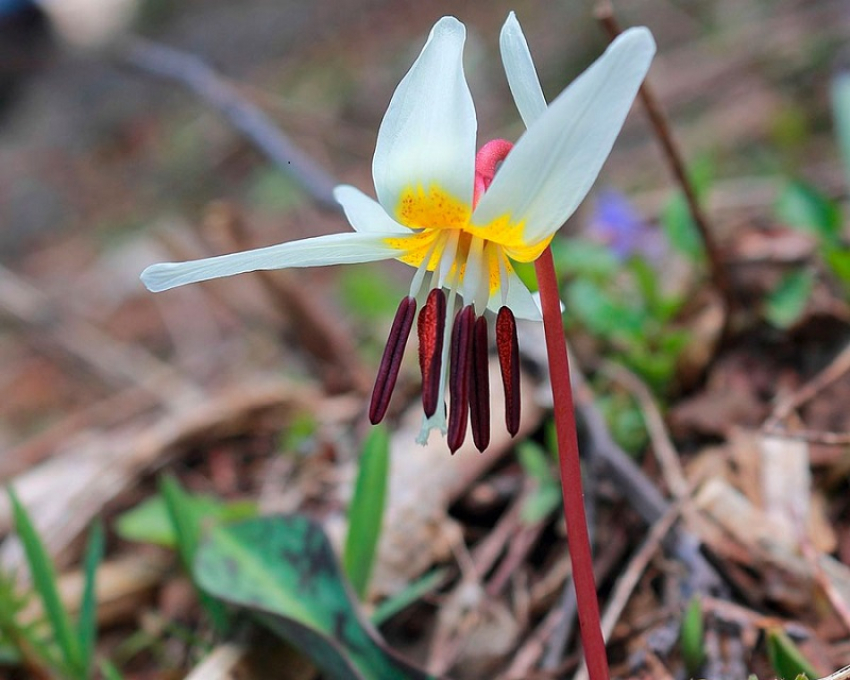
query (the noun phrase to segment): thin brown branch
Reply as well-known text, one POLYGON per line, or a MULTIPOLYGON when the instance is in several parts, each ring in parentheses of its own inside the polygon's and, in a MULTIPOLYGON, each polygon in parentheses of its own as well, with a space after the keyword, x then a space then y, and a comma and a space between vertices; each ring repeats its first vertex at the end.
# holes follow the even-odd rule
POLYGON ((669 435, 661 413, 650 390, 639 377, 624 367, 607 361, 601 369, 607 376, 633 393, 639 404, 644 416, 654 452, 668 487, 676 499, 686 498, 689 493, 689 486, 677 452, 669 435))
MULTIPOLYGON (((646 79, 639 90, 639 96, 647 114, 671 172, 682 190, 695 225, 700 234, 706 252, 711 280, 724 301, 727 311, 736 308, 736 302, 721 254, 708 219, 699 202, 696 191, 687 173, 682 155, 672 133, 668 120, 653 90, 646 79)), ((600 0, 596 7, 595 16, 612 41, 622 32, 610 0, 600 0)))
POLYGON ((290 140, 260 108, 245 98, 234 86, 196 55, 184 52, 140 38, 128 37, 119 45, 118 58, 127 65, 155 76, 177 82, 192 91, 223 116, 255 145, 276 167, 299 183, 304 190, 325 208, 337 211, 342 209, 332 196, 336 181, 290 140))
MULTIPOLYGON (((665 513, 653 526, 639 549, 635 552, 626 569, 616 581, 612 595, 608 602, 602 617, 601 624, 604 638, 608 641, 634 590, 637 586, 651 559, 660 549, 665 538, 680 515, 682 504, 678 502, 669 507, 665 513)), ((586 668, 581 668, 575 676, 576 680, 587 680, 586 668)))

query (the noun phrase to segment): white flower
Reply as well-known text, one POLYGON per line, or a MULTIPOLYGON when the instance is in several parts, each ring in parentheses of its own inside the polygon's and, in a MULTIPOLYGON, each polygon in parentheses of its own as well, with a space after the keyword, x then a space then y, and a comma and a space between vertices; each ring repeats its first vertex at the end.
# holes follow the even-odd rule
POLYGON ((375 387, 370 415, 374 423, 384 417, 419 299, 428 298, 418 320, 425 413, 424 437, 432 426, 446 430, 443 397, 447 380, 450 394, 449 445, 454 452, 464 439, 470 414, 475 444, 483 451, 489 441, 489 387, 486 383, 487 326, 485 308, 497 313, 496 338, 508 402, 507 425, 513 435, 519 424, 518 372, 514 318, 540 319, 539 310, 527 288, 514 273, 512 262, 531 262, 540 255, 587 194, 610 151, 651 62, 656 46, 647 28, 631 28, 616 39, 603 54, 547 107, 524 36, 512 12, 501 31, 502 59, 516 104, 528 129, 514 146, 500 139, 487 144, 476 154, 476 115, 461 63, 466 28, 455 18, 447 16, 436 23, 423 50, 394 93, 379 130, 373 164, 377 202, 352 186, 338 186, 334 192, 355 232, 313 238, 190 262, 153 264, 142 273, 142 281, 152 291, 249 271, 366 262, 395 258, 416 268, 409 294, 400 305, 375 387))

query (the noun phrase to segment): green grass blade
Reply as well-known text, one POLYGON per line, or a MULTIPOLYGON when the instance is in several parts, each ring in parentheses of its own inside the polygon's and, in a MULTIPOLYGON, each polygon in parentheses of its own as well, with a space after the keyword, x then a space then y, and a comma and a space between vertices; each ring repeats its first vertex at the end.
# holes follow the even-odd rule
MULTIPOLYGON (((176 478, 170 475, 166 475, 161 478, 159 486, 160 493, 164 500, 175 534, 177 551, 185 568, 194 581, 193 565, 203 528, 203 523, 206 516, 206 506, 197 502, 196 498, 186 493, 176 478)), ((196 587, 200 602, 217 632, 224 632, 228 629, 229 622, 226 608, 222 603, 196 587)))
POLYGON ((354 492, 348 515, 349 527, 343 555, 343 564, 344 570, 355 591, 361 599, 365 596, 381 531, 386 497, 389 467, 389 436, 385 428, 378 426, 372 428, 364 443, 354 492))
POLYGON ((51 626, 55 641, 61 652, 64 664, 76 678, 81 669, 79 647, 70 616, 60 598, 55 570, 44 546, 28 514, 12 489, 8 490, 13 512, 16 532, 21 541, 29 565, 34 587, 41 599, 47 619, 51 626))
POLYGON ((696 677, 705 658, 704 639, 704 628, 702 606, 699 597, 694 596, 686 608, 681 625, 680 636, 681 651, 689 677, 696 677))
POLYGON ((190 569, 199 540, 198 514, 192 504, 190 495, 186 493, 176 478, 170 474, 166 474, 160 479, 159 490, 162 497, 176 537, 176 547, 181 560, 185 567, 190 569))
POLYGON ((787 679, 803 676, 813 680, 819 676, 809 661, 781 628, 776 627, 767 630, 767 649, 770 662, 777 677, 787 679))
POLYGON ((97 627, 96 574, 104 553, 104 531, 101 523, 97 522, 92 527, 90 531, 84 559, 84 585, 77 627, 81 664, 86 676, 90 675, 93 664, 97 627))

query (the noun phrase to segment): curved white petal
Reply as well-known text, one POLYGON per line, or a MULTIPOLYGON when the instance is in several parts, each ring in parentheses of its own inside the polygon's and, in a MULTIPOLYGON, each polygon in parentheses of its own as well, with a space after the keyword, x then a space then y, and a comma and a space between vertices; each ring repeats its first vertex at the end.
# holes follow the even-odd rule
POLYGON ((387 237, 397 237, 397 234, 376 234, 344 233, 299 240, 253 250, 180 263, 160 263, 149 266, 141 274, 142 281, 149 290, 156 292, 191 283, 253 271, 289 268, 295 268, 368 262, 389 259, 397 256, 399 252, 385 243, 387 237))
POLYGON ((546 111, 547 105, 525 37, 513 11, 511 11, 501 31, 500 38, 500 45, 502 60, 512 95, 524 123, 528 128, 546 111))
POLYGON ((612 43, 603 55, 558 96, 541 116, 526 132, 505 160, 489 189, 482 197, 472 217, 472 224, 483 227, 506 214, 516 223, 524 221, 524 240, 526 244, 537 243, 552 235, 576 209, 591 187, 610 151, 648 69, 655 50, 655 43, 649 30, 641 27, 627 30, 612 43))
POLYGON ((382 234, 397 233, 410 233, 411 230, 392 219, 379 203, 355 187, 348 185, 339 185, 334 189, 333 196, 342 207, 349 222, 355 231, 362 233, 378 233, 382 234))
POLYGON ((533 295, 519 277, 512 271, 507 275, 508 281, 508 291, 505 301, 501 290, 496 290, 491 296, 487 308, 496 313, 504 305, 509 307, 516 318, 534 321, 541 321, 542 317, 539 305, 536 302, 533 295))
POLYGON ((434 26, 423 50, 394 93, 379 130, 373 164, 373 175, 378 200, 391 216, 396 216, 401 193, 411 186, 436 184, 453 197, 467 204, 471 203, 473 191, 476 124, 474 106, 463 72, 462 59, 465 31, 463 24, 453 17, 444 17, 434 26))

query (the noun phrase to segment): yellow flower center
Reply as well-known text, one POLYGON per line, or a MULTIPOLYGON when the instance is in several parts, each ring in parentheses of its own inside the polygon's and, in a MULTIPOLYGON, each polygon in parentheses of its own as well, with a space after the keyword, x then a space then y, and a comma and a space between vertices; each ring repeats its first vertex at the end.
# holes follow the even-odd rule
POLYGON ((483 240, 483 260, 482 275, 488 278, 491 295, 500 288, 502 273, 514 271, 509 261, 534 262, 548 245, 551 237, 536 243, 527 243, 524 238, 524 222, 511 221, 511 215, 505 215, 486 225, 471 225, 472 206, 456 198, 434 183, 426 188, 422 185, 410 186, 402 192, 395 214, 397 221, 416 232, 412 235, 387 238, 386 244, 400 251, 399 260, 417 268, 425 264, 426 270, 433 271, 440 267, 453 230, 457 235, 457 245, 448 275, 459 285, 463 280, 473 238, 483 240))

